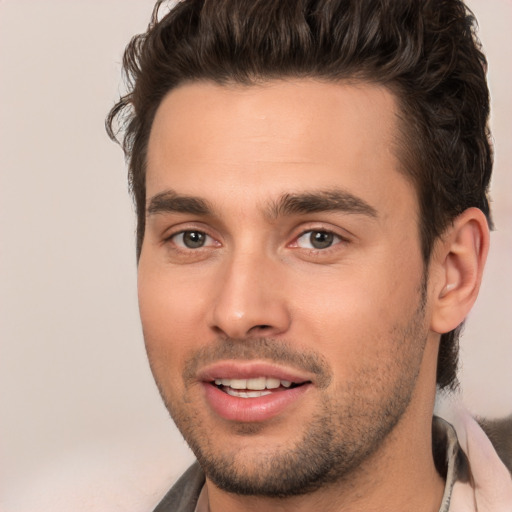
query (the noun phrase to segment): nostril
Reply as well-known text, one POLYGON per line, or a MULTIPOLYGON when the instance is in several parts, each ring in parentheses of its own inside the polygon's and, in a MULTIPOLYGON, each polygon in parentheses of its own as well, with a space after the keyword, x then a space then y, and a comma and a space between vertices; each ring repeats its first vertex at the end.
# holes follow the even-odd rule
POLYGON ((260 325, 255 325, 249 329, 247 333, 248 335, 252 334, 253 335, 265 334, 272 330, 273 328, 271 325, 267 324, 258 324, 260 325))
POLYGON ((250 330, 267 330, 272 328, 272 326, 268 325, 256 325, 250 330))

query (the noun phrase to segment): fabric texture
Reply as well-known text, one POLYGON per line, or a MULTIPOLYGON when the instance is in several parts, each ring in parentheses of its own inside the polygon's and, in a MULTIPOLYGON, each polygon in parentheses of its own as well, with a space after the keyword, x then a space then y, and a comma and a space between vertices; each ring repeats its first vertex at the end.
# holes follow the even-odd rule
POLYGON ((205 482, 205 476, 198 463, 196 462, 184 473, 154 510, 154 512, 195 512, 198 499, 205 482))
MULTIPOLYGON (((453 486, 449 512, 512 512, 512 479, 510 471, 501 460, 488 437, 474 418, 462 406, 455 406, 452 410, 450 422, 456 430, 459 444, 469 463, 469 471, 468 478, 457 478, 453 486)), ((508 436, 512 435, 509 431, 508 436)))
MULTIPOLYGON (((512 512, 512 478, 510 472, 499 457, 487 436, 471 415, 459 406, 450 415, 450 423, 435 416, 433 420, 434 453, 436 461, 436 466, 447 482, 439 512, 512 512)), ((205 485, 205 477, 197 461, 180 478, 153 512, 209 512, 207 489, 205 485)))

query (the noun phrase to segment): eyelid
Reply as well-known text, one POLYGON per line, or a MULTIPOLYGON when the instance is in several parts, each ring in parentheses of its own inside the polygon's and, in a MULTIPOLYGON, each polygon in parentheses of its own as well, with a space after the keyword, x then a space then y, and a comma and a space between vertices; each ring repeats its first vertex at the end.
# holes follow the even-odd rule
POLYGON ((333 249, 343 241, 342 237, 332 231, 311 229, 304 232, 295 239, 294 247, 305 250, 321 252, 325 252, 333 249), (314 247, 311 242, 311 235, 314 233, 324 233, 332 236, 332 243, 325 247, 314 247), (303 246, 299 244, 302 238, 306 237, 306 235, 309 235, 309 240, 305 238, 305 243, 310 246, 303 246))
POLYGON ((313 224, 304 228, 302 225, 302 228, 298 234, 294 236, 292 242, 288 246, 294 247, 298 247, 297 242, 300 238, 307 234, 314 232, 319 232, 328 233, 334 235, 338 240, 331 246, 325 249, 309 249, 316 251, 322 251, 324 252, 336 246, 341 242, 347 243, 351 242, 351 234, 345 230, 338 228, 327 226, 325 225, 313 224))
POLYGON ((175 233, 168 237, 168 240, 173 241, 174 244, 182 250, 198 250, 211 247, 217 245, 214 243, 208 242, 208 240, 215 242, 215 239, 203 231, 195 230, 187 229, 189 230, 183 230, 175 233), (197 248, 187 247, 183 241, 183 237, 179 243, 175 239, 180 236, 182 237, 189 232, 201 233, 201 234, 205 235, 205 243, 197 248))
POLYGON ((219 237, 211 233, 211 229, 205 226, 194 224, 181 223, 171 228, 167 229, 162 239, 162 244, 167 244, 172 243, 177 249, 181 250, 190 251, 202 249, 207 249, 215 246, 219 247, 223 244, 219 241, 219 237), (211 241, 196 249, 189 248, 181 244, 176 243, 174 240, 178 235, 182 235, 188 232, 195 232, 203 234, 211 241), (212 240, 215 243, 211 243, 212 240))

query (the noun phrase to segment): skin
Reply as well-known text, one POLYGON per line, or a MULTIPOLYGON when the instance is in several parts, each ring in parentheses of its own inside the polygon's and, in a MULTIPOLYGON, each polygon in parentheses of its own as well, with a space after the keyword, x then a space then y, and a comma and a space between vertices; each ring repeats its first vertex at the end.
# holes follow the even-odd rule
MULTIPOLYGON (((255 86, 220 86, 209 83, 186 84, 168 93, 157 111, 148 146, 147 189, 148 216, 139 265, 139 303, 147 351, 154 377, 169 411, 206 470, 210 512, 238 510, 439 510, 444 484, 433 465, 430 435, 439 334, 462 320, 468 306, 453 312, 454 292, 462 281, 458 253, 445 249, 456 237, 448 237, 438 249, 426 281, 419 243, 417 198, 413 186, 399 169, 395 139, 398 134, 395 99, 387 89, 371 85, 330 84, 304 80, 270 82, 255 86), (198 373, 212 361, 255 361, 276 363, 312 380, 306 391, 276 416, 264 421, 232 421, 219 416, 211 406, 198 373), (315 450, 333 457, 335 464, 316 485, 301 484, 308 493, 278 498, 259 492, 238 494, 204 465, 209 463, 233 480, 264 486, 283 479, 285 471, 314 464, 315 450), (276 208, 286 195, 313 194, 335 190, 358 200, 366 207, 307 212, 276 208), (320 249, 311 246, 310 232, 334 233, 331 246, 320 249), (209 207, 207 212, 183 206, 175 197, 196 197, 209 207), (187 247, 183 232, 203 233, 204 246, 187 247), (316 374, 309 365, 298 369, 297 354, 318 362, 320 369, 316 374)), ((469 247, 481 233, 481 218, 474 214, 464 221, 469 247)))

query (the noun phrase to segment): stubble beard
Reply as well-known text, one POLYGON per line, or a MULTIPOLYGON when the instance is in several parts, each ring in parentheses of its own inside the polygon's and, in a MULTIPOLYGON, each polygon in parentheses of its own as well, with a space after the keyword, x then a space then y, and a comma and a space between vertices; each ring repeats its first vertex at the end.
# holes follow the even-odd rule
MULTIPOLYGON (((329 385, 331 371, 328 363, 316 354, 308 355, 293 353, 292 345, 283 348, 283 342, 265 338, 244 343, 239 340, 219 340, 218 348, 196 357, 196 361, 230 356, 234 359, 248 359, 249 355, 281 362, 311 359, 310 371, 314 365, 317 372, 327 384, 319 395, 321 402, 317 412, 307 424, 295 425, 304 432, 292 446, 269 447, 268 452, 258 451, 250 458, 229 446, 215 447, 215 433, 207 428, 198 410, 186 394, 178 400, 167 395, 159 384, 159 389, 168 410, 206 475, 219 489, 239 495, 284 498, 311 493, 325 486, 346 481, 375 453, 393 430, 406 411, 415 388, 427 335, 424 323, 424 295, 419 305, 407 324, 392 329, 394 351, 385 367, 365 367, 353 381, 343 383, 343 389, 330 389, 335 385, 329 385)), ((248 447, 252 437, 265 428, 259 425, 239 425, 232 435, 245 436, 248 447)), ((183 374, 186 381, 187 368, 183 374)))

